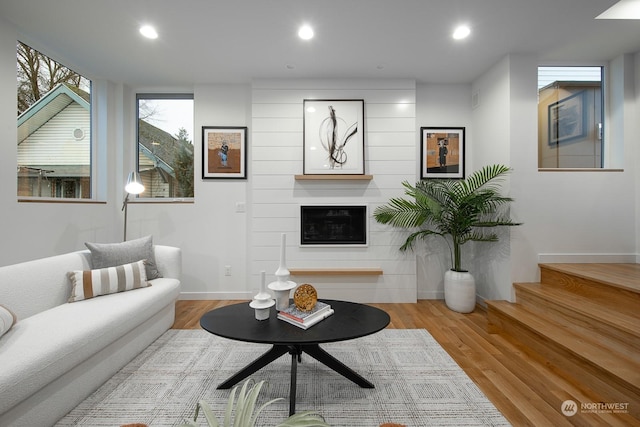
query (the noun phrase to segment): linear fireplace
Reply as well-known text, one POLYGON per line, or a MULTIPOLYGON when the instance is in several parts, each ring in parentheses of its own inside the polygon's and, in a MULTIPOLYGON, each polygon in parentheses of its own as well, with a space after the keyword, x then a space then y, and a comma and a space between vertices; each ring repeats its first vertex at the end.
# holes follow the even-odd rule
POLYGON ((301 245, 334 245, 367 246, 367 205, 349 205, 345 206, 329 205, 303 205, 300 210, 301 228, 300 226, 301 245))

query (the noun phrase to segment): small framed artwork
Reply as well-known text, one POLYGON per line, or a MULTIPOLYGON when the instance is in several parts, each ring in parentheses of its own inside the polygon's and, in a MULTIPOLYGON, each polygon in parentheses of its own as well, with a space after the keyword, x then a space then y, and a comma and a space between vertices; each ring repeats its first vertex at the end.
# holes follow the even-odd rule
POLYGON ((549 145, 553 145, 585 137, 587 133, 586 123, 587 125, 586 112, 584 105, 586 92, 580 91, 548 106, 549 145))
POLYGON ((421 179, 438 178, 463 179, 465 176, 465 127, 421 127, 421 155, 420 159, 421 165, 421 179))
POLYGON ((203 158, 202 163, 202 179, 246 179, 247 175, 247 127, 228 127, 204 126, 202 129, 203 158))
POLYGON ((303 104, 303 139, 303 174, 345 174, 360 175, 364 174, 364 100, 316 100, 304 99, 303 104))

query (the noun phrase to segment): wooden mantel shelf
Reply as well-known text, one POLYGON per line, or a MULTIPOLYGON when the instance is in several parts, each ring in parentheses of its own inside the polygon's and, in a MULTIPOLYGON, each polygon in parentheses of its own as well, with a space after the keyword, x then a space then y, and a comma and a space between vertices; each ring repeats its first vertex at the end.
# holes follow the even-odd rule
POLYGON ((329 174, 307 174, 303 175, 295 175, 295 180, 372 180, 374 176, 370 175, 351 175, 329 174))
POLYGON ((309 268, 289 268, 290 274, 297 276, 359 276, 382 275, 384 271, 380 268, 317 268, 313 269, 309 268))

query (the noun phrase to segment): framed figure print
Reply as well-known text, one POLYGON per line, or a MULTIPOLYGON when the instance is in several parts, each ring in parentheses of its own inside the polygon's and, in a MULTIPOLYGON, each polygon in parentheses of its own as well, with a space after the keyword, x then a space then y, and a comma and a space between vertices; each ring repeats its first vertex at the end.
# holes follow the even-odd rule
POLYGON ((202 128, 202 179, 246 179, 247 175, 246 167, 247 159, 247 127, 228 127, 206 126, 202 128))
POLYGON ((303 174, 364 174, 364 100, 316 100, 304 99, 303 104, 303 139, 303 174))
POLYGON ((463 179, 465 175, 465 127, 421 127, 421 154, 420 158, 421 166, 421 179, 436 178, 442 178, 463 179))

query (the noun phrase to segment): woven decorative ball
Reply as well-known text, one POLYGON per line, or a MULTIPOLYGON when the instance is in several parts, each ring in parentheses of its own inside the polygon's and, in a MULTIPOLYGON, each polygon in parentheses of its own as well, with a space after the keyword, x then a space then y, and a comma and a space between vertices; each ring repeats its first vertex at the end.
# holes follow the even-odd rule
POLYGON ((311 311, 315 306, 317 302, 317 291, 312 285, 308 284, 302 284, 295 290, 293 298, 294 303, 297 308, 302 311, 311 311))

